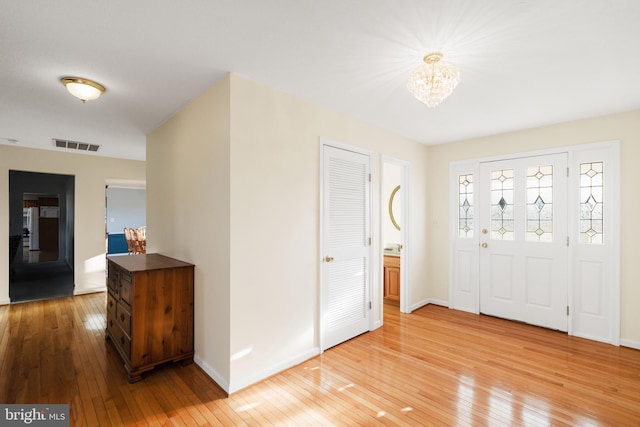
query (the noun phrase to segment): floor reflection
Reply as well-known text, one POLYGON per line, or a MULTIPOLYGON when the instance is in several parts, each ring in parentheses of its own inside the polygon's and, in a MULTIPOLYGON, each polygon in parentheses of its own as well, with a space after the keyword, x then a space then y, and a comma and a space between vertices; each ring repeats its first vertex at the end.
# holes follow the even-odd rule
POLYGON ((59 257, 58 251, 50 251, 30 250, 28 245, 23 248, 23 263, 33 263, 46 262, 57 261, 59 257))

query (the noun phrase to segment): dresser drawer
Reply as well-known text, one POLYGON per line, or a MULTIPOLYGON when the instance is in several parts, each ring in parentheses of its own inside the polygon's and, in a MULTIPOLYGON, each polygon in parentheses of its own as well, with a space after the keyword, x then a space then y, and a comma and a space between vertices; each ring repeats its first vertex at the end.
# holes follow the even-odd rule
POLYGON ((132 284, 132 278, 131 273, 122 271, 120 275, 120 292, 119 296, 121 301, 125 303, 131 308, 132 284))
POLYGON ((116 305, 117 303, 115 297, 110 293, 108 293, 107 304, 107 313, 110 314, 115 320, 116 314, 116 305))
POLYGON ((116 345, 122 349, 127 359, 130 359, 131 345, 131 340, 117 324, 114 330, 114 335, 112 335, 116 345))
POLYGON ((118 303, 117 305, 116 320, 118 324, 126 334, 130 337, 131 335, 131 315, 127 309, 122 304, 118 303))
POLYGON ((118 287, 119 283, 119 276, 116 269, 115 268, 110 266, 108 275, 107 284, 109 292, 117 296, 119 291, 118 287))
POLYGON ((109 335, 115 339, 117 335, 117 330, 120 329, 116 320, 115 313, 115 311, 112 315, 112 313, 108 313, 107 316, 107 329, 109 333, 109 335))

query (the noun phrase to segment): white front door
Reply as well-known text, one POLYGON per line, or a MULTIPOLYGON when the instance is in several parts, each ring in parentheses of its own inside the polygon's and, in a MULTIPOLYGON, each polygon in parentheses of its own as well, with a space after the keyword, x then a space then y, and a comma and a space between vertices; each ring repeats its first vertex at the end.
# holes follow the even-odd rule
POLYGON ((370 273, 370 155, 325 145, 322 148, 322 250, 321 343, 322 351, 369 330, 370 302, 370 273))
POLYGON ((567 153, 537 156, 481 163, 479 173, 479 251, 480 312, 491 315, 564 331, 568 328, 568 288, 567 153))

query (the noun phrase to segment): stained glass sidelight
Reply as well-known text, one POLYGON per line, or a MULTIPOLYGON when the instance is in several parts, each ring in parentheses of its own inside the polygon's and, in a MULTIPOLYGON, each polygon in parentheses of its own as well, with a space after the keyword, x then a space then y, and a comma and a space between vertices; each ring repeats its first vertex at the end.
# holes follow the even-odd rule
POLYGON ((473 232, 474 209, 473 196, 473 174, 459 175, 459 221, 458 225, 459 231, 459 237, 468 238, 473 238, 473 232))
POLYGON ((514 172, 511 168, 510 170, 502 170, 492 171, 491 176, 491 238, 499 240, 514 240, 514 208, 513 204, 514 188, 514 172))
POLYGON ((527 225, 526 236, 526 241, 553 242, 553 166, 536 166, 527 168, 527 216, 526 221, 527 225))
POLYGON ((591 244, 603 244, 603 162, 593 162, 580 164, 580 243, 591 244))

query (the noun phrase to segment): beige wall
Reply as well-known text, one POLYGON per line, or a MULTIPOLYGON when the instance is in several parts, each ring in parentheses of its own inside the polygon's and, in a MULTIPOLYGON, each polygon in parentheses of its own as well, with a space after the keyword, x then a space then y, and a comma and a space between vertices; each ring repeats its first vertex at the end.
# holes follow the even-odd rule
POLYGON ((173 117, 149 135, 147 141, 147 194, 148 252, 159 253, 195 264, 195 343, 196 361, 224 388, 228 388, 229 372, 230 254, 230 184, 229 124, 230 80, 225 78, 187 105, 173 117))
MULTIPOLYGON (((376 250, 372 264, 374 293, 381 295, 380 224, 380 155, 384 154, 411 162, 411 183, 414 211, 411 232, 415 237, 410 266, 413 288, 411 294, 412 303, 426 300, 425 236, 423 222, 426 212, 426 147, 337 113, 232 74, 231 131, 231 342, 231 376, 235 385, 241 387, 261 378, 267 374, 305 359, 318 348, 319 272, 320 263, 319 242, 320 137, 372 151, 373 246, 376 250)), ((372 316, 380 321, 381 298, 372 316)))
MULTIPOLYGON (((621 156, 621 257, 621 339, 640 344, 640 312, 637 308, 637 303, 640 299, 640 287, 638 280, 640 276, 640 263, 635 259, 640 252, 640 240, 633 231, 637 229, 637 214, 640 210, 640 198, 634 196, 635 170, 640 159, 640 110, 619 114, 526 130, 438 146, 430 147, 428 167, 430 183, 445 182, 448 176, 450 162, 581 144, 620 140, 621 156)), ((430 263, 432 267, 429 277, 429 297, 448 301, 448 248, 441 244, 448 240, 449 212, 442 206, 448 206, 449 196, 447 185, 435 185, 430 188, 429 226, 430 263)))
MULTIPOLYGON (((414 248, 410 268, 413 281, 412 301, 426 301, 426 239, 423 219, 426 214, 426 147, 235 75, 231 75, 191 103, 148 137, 147 153, 148 231, 163 230, 163 236, 149 242, 149 248, 196 264, 196 360, 225 389, 232 392, 317 354, 319 343, 319 197, 320 137, 372 151, 374 256, 372 267, 375 294, 381 297, 380 192, 380 155, 385 154, 411 162, 414 248)), ((382 305, 379 297, 372 316, 380 321, 382 305)))
MULTIPOLYGON (((87 155, 0 145, 0 190, 1 206, 7 207, 9 198, 9 170, 14 170, 71 175, 75 176, 75 204, 74 281, 76 294, 105 290, 105 186, 107 179, 145 180, 145 163, 140 161, 125 160, 87 155)), ((8 244, 0 245, 0 303, 9 303, 9 291, 8 244)), ((9 208, 0 209, 0 234, 0 241, 8 242, 9 208)))

